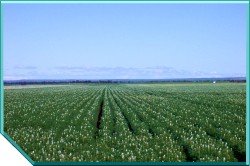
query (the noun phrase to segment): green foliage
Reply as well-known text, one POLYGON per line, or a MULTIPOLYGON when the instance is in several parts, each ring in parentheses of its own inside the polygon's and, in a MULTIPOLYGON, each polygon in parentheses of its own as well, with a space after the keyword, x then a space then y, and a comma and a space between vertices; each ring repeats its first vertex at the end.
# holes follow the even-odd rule
POLYGON ((46 87, 40 86, 35 86, 31 88, 9 88, 5 90, 5 120, 4 129, 23 149, 34 161, 162 161, 166 162, 177 161, 244 161, 246 151, 245 147, 246 107, 246 88, 244 83, 219 83, 215 84, 201 83, 189 83, 185 84, 84 84, 46 87))

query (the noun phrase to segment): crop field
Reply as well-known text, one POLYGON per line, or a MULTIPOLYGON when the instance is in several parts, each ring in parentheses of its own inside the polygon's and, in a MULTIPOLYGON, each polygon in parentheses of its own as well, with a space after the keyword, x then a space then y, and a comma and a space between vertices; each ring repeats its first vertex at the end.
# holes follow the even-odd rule
POLYGON ((246 150, 245 146, 246 142, 246 83, 159 83, 157 84, 77 84, 61 86, 54 86, 19 88, 6 88, 4 92, 4 131, 35 161, 156 161, 160 162, 191 161, 218 161, 222 162, 233 161, 245 161, 246 150))

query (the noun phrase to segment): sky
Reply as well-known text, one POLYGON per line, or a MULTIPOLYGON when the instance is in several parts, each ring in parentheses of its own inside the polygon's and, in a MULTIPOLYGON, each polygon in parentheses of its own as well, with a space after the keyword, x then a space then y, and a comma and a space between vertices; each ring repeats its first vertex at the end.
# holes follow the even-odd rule
POLYGON ((247 4, 3 4, 3 64, 4 80, 37 79, 154 79, 187 78, 236 77, 246 77, 247 8, 247 4))

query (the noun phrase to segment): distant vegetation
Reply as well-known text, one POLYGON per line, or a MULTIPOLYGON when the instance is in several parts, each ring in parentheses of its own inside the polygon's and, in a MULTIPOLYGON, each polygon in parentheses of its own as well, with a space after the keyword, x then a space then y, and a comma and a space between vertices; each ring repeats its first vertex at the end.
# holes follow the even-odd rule
POLYGON ((246 82, 246 78, 244 77, 230 77, 228 78, 191 78, 171 79, 99 79, 93 80, 95 79, 89 80, 72 79, 62 80, 12 80, 6 80, 4 81, 4 85, 21 85, 40 84, 60 84, 79 83, 159 83, 178 82, 215 82, 213 81, 220 82, 246 82))
POLYGON ((15 89, 6 89, 4 96, 5 117, 4 130, 36 161, 161 161, 167 162, 172 161, 245 161, 246 150, 245 146, 246 136, 246 87, 245 83, 206 83, 176 84, 106 84, 70 85, 50 87, 29 88, 15 89))

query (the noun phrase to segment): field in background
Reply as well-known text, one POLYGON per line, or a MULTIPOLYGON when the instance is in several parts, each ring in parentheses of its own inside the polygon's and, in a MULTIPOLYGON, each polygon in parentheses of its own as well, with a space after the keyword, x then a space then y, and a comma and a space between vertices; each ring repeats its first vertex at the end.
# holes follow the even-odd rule
POLYGON ((67 86, 38 86, 34 85, 30 88, 5 88, 4 97, 4 129, 23 149, 34 161, 245 161, 246 119, 246 83, 240 83, 165 83, 157 84, 78 84, 67 86))

